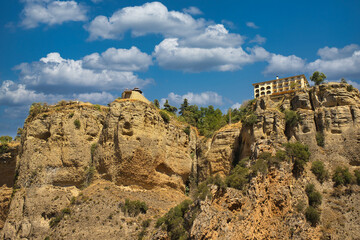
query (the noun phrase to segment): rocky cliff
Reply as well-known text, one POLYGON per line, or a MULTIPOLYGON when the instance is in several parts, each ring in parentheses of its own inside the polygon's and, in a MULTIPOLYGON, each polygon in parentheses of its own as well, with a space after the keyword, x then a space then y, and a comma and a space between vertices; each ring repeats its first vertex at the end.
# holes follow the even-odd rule
POLYGON ((328 83, 275 99, 268 97, 257 99, 251 107, 256 120, 253 124, 231 124, 219 130, 209 139, 198 136, 196 129, 171 117, 170 121, 165 120, 154 106, 135 100, 116 100, 105 107, 76 103, 60 106, 53 106, 35 116, 29 117, 25 123, 20 145, 9 160, 1 160, 0 170, 2 178, 0 217, 5 222, 0 235, 2 239, 124 239, 168 239, 173 236, 163 227, 155 227, 157 219, 184 200, 195 192, 198 184, 210 176, 219 175, 224 179, 241 159, 248 158, 248 166, 253 165, 263 152, 275 155, 278 150, 284 150, 284 143, 298 141, 309 146, 310 159, 301 175, 295 176, 293 172, 293 161, 283 161, 276 166, 270 166, 266 172, 253 175, 244 189, 224 188, 209 184, 210 196, 194 200, 193 207, 197 209, 187 230, 190 239, 360 239, 360 211, 357 205, 360 201, 360 187, 355 184, 335 187, 330 177, 320 183, 310 169, 313 161, 321 160, 331 176, 339 166, 348 168, 351 174, 360 167, 360 98, 358 89, 349 89, 348 84, 328 83), (305 186, 311 182, 322 195, 320 222, 312 226, 305 218, 304 211, 298 207, 302 202, 305 208, 308 202, 305 186), (133 215, 125 206, 126 199, 133 201, 138 200, 146 203, 148 209, 133 215), (290 110, 296 113, 297 121, 291 124, 286 120, 286 112, 290 110), (323 141, 319 145, 319 135, 323 141))

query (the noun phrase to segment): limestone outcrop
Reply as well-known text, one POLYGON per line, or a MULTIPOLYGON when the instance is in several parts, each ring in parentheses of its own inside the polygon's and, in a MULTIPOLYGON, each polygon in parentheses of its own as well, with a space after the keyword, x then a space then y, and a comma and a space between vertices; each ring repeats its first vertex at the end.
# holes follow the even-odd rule
POLYGON ((74 103, 51 107, 27 119, 19 145, 10 152, 0 156, 0 239, 116 239, 170 239, 165 229, 155 227, 157 219, 184 200, 189 198, 199 183, 214 175, 225 178, 242 158, 248 158, 249 167, 254 165, 260 154, 267 151, 275 156, 276 151, 284 149, 284 143, 299 141, 308 145, 311 155, 302 175, 294 177, 292 162, 282 162, 278 167, 270 166, 267 172, 253 176, 244 190, 229 188, 220 191, 216 185, 211 185, 212 199, 208 196, 203 200, 195 200, 194 205, 199 206, 188 232, 191 239, 360 239, 360 212, 357 205, 360 201, 360 186, 355 185, 335 187, 331 177, 321 184, 310 170, 312 161, 321 160, 331 176, 338 166, 347 167, 351 173, 360 169, 360 92, 342 83, 329 83, 293 93, 277 99, 266 96, 258 99, 252 103, 251 108, 256 119, 252 124, 238 123, 227 125, 219 130, 209 139, 199 136, 196 129, 170 115, 170 121, 164 120, 158 109, 150 104, 132 99, 117 99, 106 107, 82 103, 74 103), (305 185, 313 183, 322 196, 320 225, 312 226, 306 221, 303 210, 299 210, 299 203, 308 206, 305 185), (124 211, 125 199, 144 201, 149 209, 134 216, 124 211), (296 121, 289 125, 284 115, 290 111, 296 115, 296 121))

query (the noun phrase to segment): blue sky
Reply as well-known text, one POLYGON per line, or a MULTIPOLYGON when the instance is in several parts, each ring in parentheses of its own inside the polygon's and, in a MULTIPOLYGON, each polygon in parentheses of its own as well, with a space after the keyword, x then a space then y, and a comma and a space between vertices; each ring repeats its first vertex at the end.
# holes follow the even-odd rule
POLYGON ((105 105, 120 95, 125 88, 140 87, 149 100, 168 100, 177 107, 185 97, 192 104, 202 106, 213 105, 224 111, 230 107, 238 107, 245 100, 253 98, 252 83, 282 77, 304 74, 308 77, 316 70, 324 72, 330 81, 338 81, 342 76, 356 87, 360 85, 360 2, 356 0, 340 1, 279 1, 191 0, 150 2, 146 1, 112 0, 65 1, 45 0, 0 1, 0 135, 15 135, 17 127, 22 127, 32 101, 54 103, 63 99, 76 99, 105 105))

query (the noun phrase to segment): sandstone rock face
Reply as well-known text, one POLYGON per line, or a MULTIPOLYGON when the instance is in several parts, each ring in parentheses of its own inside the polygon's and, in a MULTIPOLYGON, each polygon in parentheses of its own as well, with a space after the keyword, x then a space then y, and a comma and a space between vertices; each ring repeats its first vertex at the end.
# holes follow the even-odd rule
POLYGON ((283 162, 277 167, 270 167, 267 173, 259 173, 252 177, 248 187, 242 191, 230 188, 220 192, 215 185, 211 187, 213 198, 195 202, 201 206, 189 232, 192 239, 359 239, 360 215, 358 206, 360 194, 360 187, 356 185, 335 188, 331 177, 321 184, 310 170, 312 161, 321 160, 331 176, 337 166, 347 167, 351 173, 360 169, 360 96, 358 90, 349 88, 347 84, 329 83, 274 99, 266 96, 253 103, 253 112, 257 117, 254 124, 248 125, 239 123, 226 126, 216 132, 211 139, 200 138, 193 127, 188 135, 184 130, 188 125, 177 121, 172 116, 169 123, 164 122, 157 108, 143 102, 134 100, 116 100, 107 107, 95 108, 90 104, 69 105, 53 108, 28 120, 25 125, 16 163, 0 157, 1 188, 0 201, 0 222, 6 220, 0 235, 1 239, 88 239, 138 239, 142 236, 146 239, 170 239, 164 230, 155 228, 156 219, 188 197, 183 192, 212 175, 226 176, 240 159, 249 158, 249 168, 263 151, 275 155, 276 151, 284 148, 283 143, 299 141, 308 145, 311 155, 302 175, 296 177, 292 174, 293 162, 283 162), (305 208, 309 205, 304 186, 311 182, 322 195, 320 224, 314 228, 304 218, 304 210, 297 207, 302 201, 305 208), (145 212, 133 217, 122 210, 125 199, 145 201, 149 209, 145 212), (285 110, 296 111, 299 121, 292 126, 285 122, 285 110), (318 146, 319 137, 323 136, 323 146, 318 146), (144 220, 150 220, 149 227, 143 227, 144 220), (18 175, 15 186, 13 186, 14 175, 18 175))
POLYGON ((101 177, 112 181, 119 185, 137 185, 149 189, 156 187, 164 187, 166 186, 184 191, 185 189, 185 183, 188 179, 191 173, 193 165, 192 153, 196 150, 196 135, 194 131, 191 131, 189 137, 184 131, 186 126, 179 123, 176 125, 173 120, 166 124, 156 109, 151 105, 142 102, 124 101, 116 101, 110 104, 110 111, 106 119, 106 123, 101 135, 98 148, 95 157, 96 164, 101 177))
POLYGON ((233 162, 238 158, 239 150, 239 144, 238 144, 241 126, 241 123, 226 126, 215 133, 212 139, 204 140, 201 142, 203 146, 197 155, 198 161, 198 180, 201 181, 205 180, 209 176, 218 174, 223 177, 229 174, 232 167, 233 162))
MULTIPOLYGON (((259 176, 251 181, 249 189, 245 193, 241 191, 229 188, 226 191, 223 195, 212 199, 208 199, 201 204, 201 212, 196 219, 191 230, 191 237, 194 239, 318 239, 320 236, 319 229, 311 227, 306 221, 304 215, 295 211, 293 206, 296 204, 295 199, 301 200, 305 194, 302 189, 304 182, 296 182, 288 171, 288 167, 286 163, 279 171, 274 169, 266 176, 259 176)), ((216 186, 212 191, 216 191, 216 186)))

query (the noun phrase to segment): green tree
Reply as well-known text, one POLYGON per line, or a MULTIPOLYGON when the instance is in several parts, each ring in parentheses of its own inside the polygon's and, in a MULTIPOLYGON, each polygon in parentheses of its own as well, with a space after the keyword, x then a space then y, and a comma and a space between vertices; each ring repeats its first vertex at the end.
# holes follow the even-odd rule
POLYGON ((324 83, 322 82, 326 79, 326 75, 325 74, 321 72, 321 73, 317 71, 316 70, 310 78, 310 80, 314 82, 315 84, 316 85, 320 85, 318 84, 324 83))
POLYGON ((293 173, 298 176, 303 172, 305 164, 309 161, 310 155, 310 153, 307 145, 304 145, 299 142, 295 142, 297 143, 290 143, 284 144, 286 149, 286 153, 290 158, 294 164, 293 169, 293 173))
POLYGON ((155 99, 154 102, 155 108, 156 106, 159 110, 160 109, 160 105, 158 99, 155 99))
POLYGON ((12 137, 10 136, 0 136, 0 141, 2 144, 6 144, 12 141, 12 137))
POLYGON ((17 130, 17 134, 15 138, 15 140, 19 140, 21 137, 23 133, 23 129, 22 128, 18 128, 17 130))
POLYGON ((345 78, 341 78, 340 82, 343 83, 347 83, 346 79, 345 78))
POLYGON ((285 110, 285 118, 286 124, 290 127, 294 127, 299 122, 300 118, 299 114, 297 112, 290 110, 285 110))
POLYGON ((175 113, 177 112, 177 108, 175 107, 170 105, 167 99, 166 102, 164 104, 164 110, 169 111, 167 112, 175 113))
POLYGON ((185 111, 187 111, 189 106, 188 101, 185 97, 184 100, 180 107, 180 113, 179 111, 180 115, 183 115, 185 111))

